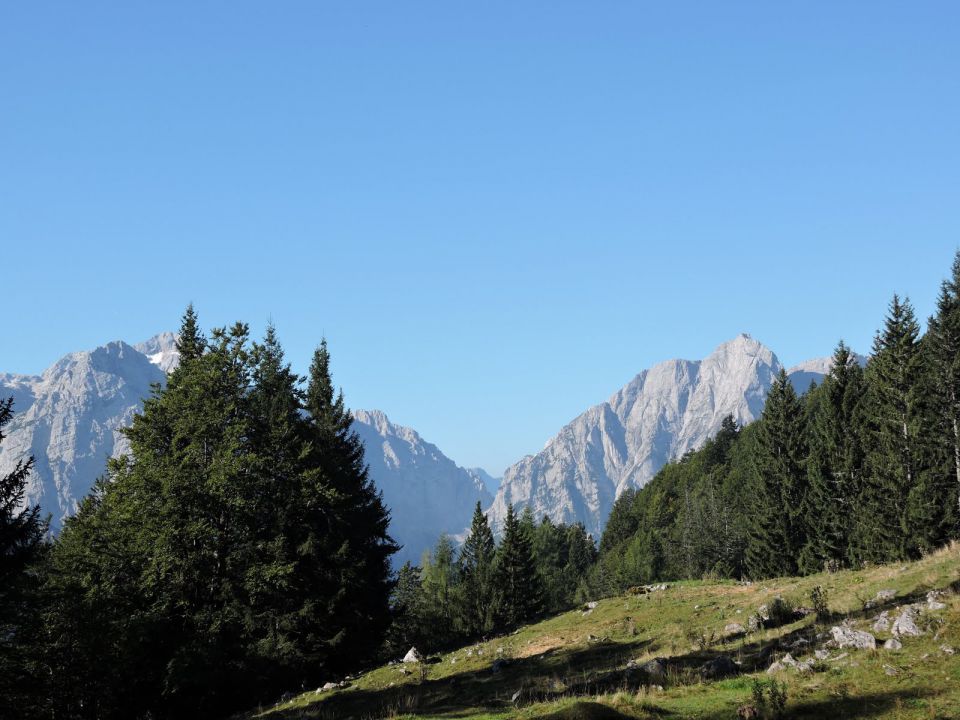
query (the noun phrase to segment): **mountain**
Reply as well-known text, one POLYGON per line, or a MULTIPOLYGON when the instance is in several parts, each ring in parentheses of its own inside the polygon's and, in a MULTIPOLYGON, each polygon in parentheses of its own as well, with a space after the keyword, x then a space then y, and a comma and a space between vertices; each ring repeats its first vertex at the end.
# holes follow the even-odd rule
POLYGON ((146 341, 137 344, 133 346, 137 351, 147 356, 150 361, 166 373, 170 373, 179 363, 180 354, 176 347, 177 335, 169 331, 158 334, 146 341))
POLYGON ((466 468, 466 471, 477 480, 479 480, 491 495, 491 497, 497 492, 502 478, 495 478, 482 468, 478 467, 474 468, 466 468))
MULTIPOLYGON (((26 501, 50 513, 55 533, 105 470, 107 458, 127 452, 129 445, 119 430, 129 425, 155 383, 165 383, 166 374, 177 365, 176 336, 168 331, 134 346, 117 341, 91 351, 70 353, 38 376, 0 374, 0 397, 13 397, 15 414, 0 449, 0 476, 12 470, 18 460, 32 455, 37 461, 26 490, 26 501)), ((466 470, 459 467, 435 446, 423 440, 414 430, 391 423, 381 411, 356 411, 354 427, 364 441, 372 480, 382 491, 392 514, 391 533, 404 547, 398 560, 418 560, 423 550, 433 546, 442 531, 455 536, 468 526, 477 500, 486 508, 494 497, 485 484, 496 481, 480 469, 466 470)))
POLYGON ((26 489, 26 501, 31 504, 39 503, 44 511, 51 513, 51 527, 57 531, 65 518, 75 512, 80 499, 89 492, 95 480, 105 472, 106 460, 127 450, 128 444, 119 429, 130 424, 153 384, 165 382, 165 373, 143 354, 124 342, 115 341, 92 351, 69 353, 39 376, 0 375, 0 396, 13 396, 15 415, 8 428, 8 436, 0 447, 0 476, 9 472, 19 460, 32 455, 36 464, 26 489))
POLYGON ((698 447, 718 431, 724 416, 731 415, 743 425, 759 417, 768 391, 781 366, 774 353, 744 333, 723 344, 702 361, 669 360, 644 371, 606 401, 592 407, 568 424, 536 455, 528 456, 507 469, 488 516, 497 529, 505 519, 508 503, 517 507, 530 506, 537 518, 547 514, 556 522, 583 522, 589 532, 598 538, 615 499, 626 489, 643 487, 666 462, 698 447))
MULTIPOLYGON (((791 368, 787 372, 791 382, 798 394, 803 394, 809 389, 812 382, 820 384, 825 376, 831 370, 833 363, 833 355, 805 361, 791 368)), ((868 357, 853 352, 853 356, 862 368, 866 365, 868 357)))
POLYGON ((364 444, 371 477, 382 492, 386 504, 391 510, 391 534, 403 547, 393 561, 398 565, 408 560, 417 563, 424 550, 434 547, 441 532, 456 536, 469 526, 476 501, 486 508, 494 498, 479 475, 458 466, 434 445, 424 440, 411 428, 393 424, 382 411, 354 410, 354 427, 364 444))

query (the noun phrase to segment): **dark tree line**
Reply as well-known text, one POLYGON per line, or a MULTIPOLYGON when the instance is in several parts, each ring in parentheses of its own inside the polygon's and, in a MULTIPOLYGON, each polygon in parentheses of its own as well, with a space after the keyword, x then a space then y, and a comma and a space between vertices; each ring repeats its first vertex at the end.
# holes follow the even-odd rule
MULTIPOLYGON (((200 331, 192 308, 186 310, 179 338, 180 364, 163 388, 157 387, 127 432, 130 454, 110 463, 108 472, 28 573, 35 601, 15 645, 25 655, 18 665, 31 680, 31 693, 9 711, 25 717, 122 718, 221 716, 372 661, 389 624, 390 558, 397 548, 388 534, 389 515, 367 474, 361 441, 350 429, 351 419, 331 381, 326 342, 316 350, 306 383, 291 371, 272 327, 262 342, 251 342, 245 324, 214 330, 208 339, 200 331)), ((35 510, 3 518, 3 539, 25 524, 34 529, 9 542, 31 553, 43 532, 35 510)), ((3 485, 25 481, 26 465, 3 485)), ((3 562, 21 562, 18 553, 7 551, 3 562)))
POLYGON ((600 543, 600 557, 590 579, 593 592, 616 592, 628 586, 655 580, 710 576, 755 578, 817 572, 825 569, 915 559, 960 534, 960 253, 956 256, 950 278, 942 284, 936 310, 923 337, 911 303, 894 295, 865 369, 842 341, 834 353, 831 372, 800 398, 782 371, 770 391, 760 420, 741 430, 729 417, 716 437, 699 450, 664 468, 643 490, 625 492, 615 504, 600 543))
POLYGON ((499 545, 478 502, 469 532, 462 546, 457 551, 448 536, 441 537, 435 549, 425 555, 419 567, 408 563, 401 568, 392 603, 394 617, 385 648, 387 655, 394 658, 402 655, 413 645, 423 652, 429 652, 504 631, 545 614, 565 610, 586 597, 585 579, 596 558, 595 544, 582 525, 556 525, 545 517, 538 525, 528 507, 519 517, 509 506, 499 545))

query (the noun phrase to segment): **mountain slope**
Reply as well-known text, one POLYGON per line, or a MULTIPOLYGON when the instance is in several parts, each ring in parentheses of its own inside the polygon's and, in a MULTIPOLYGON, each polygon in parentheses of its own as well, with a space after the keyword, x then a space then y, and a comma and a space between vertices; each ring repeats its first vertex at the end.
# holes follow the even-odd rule
POLYGON ((434 445, 424 440, 413 429, 391 423, 385 414, 379 411, 355 410, 353 427, 363 441, 372 479, 383 494, 384 500, 391 511, 391 535, 404 547, 393 561, 398 565, 406 561, 418 562, 423 551, 434 546, 441 533, 452 535, 460 533, 469 525, 476 501, 485 507, 492 501, 492 496, 486 488, 482 478, 458 466, 434 445))
MULTIPOLYGON (((427 664, 391 663, 350 678, 336 688, 306 692, 241 717, 286 720, 313 718, 462 718, 466 720, 561 720, 617 718, 725 720, 729 718, 774 716, 738 713, 739 707, 751 704, 753 683, 774 679, 787 685, 786 718, 880 718, 891 719, 960 718, 960 547, 956 543, 914 562, 752 583, 687 581, 643 589, 642 593, 609 598, 434 657, 427 664), (792 607, 808 606, 814 587, 826 592, 831 617, 824 619, 798 612, 781 624, 769 622, 757 632, 746 632, 750 619, 780 596, 792 607), (895 638, 890 621, 919 605, 920 635, 902 635, 900 649, 886 649, 883 641, 895 638), (876 639, 877 650, 832 646, 833 627, 848 635, 853 628, 876 639)), ((318 672, 317 686, 339 679, 318 672)))
POLYGON ((0 376, 0 395, 13 395, 15 415, 9 427, 9 435, 0 448, 0 476, 10 471, 19 459, 32 455, 36 464, 26 489, 26 502, 39 503, 44 512, 50 512, 52 529, 58 529, 65 518, 74 512, 80 499, 89 492, 95 480, 105 472, 107 458, 126 451, 128 446, 119 429, 128 425, 155 383, 163 384, 166 375, 144 355, 125 343, 116 341, 88 352, 75 352, 64 357, 39 376, 0 376))
POLYGON ((547 514, 556 522, 583 522, 589 532, 598 538, 614 501, 626 488, 643 486, 668 461, 698 447, 716 432, 725 416, 730 415, 744 425, 760 415, 766 395, 781 366, 774 353, 746 334, 722 344, 703 361, 671 360, 644 371, 606 401, 596 405, 569 423, 536 455, 528 456, 506 470, 489 516, 495 527, 501 527, 509 504, 532 507, 536 518, 547 514))

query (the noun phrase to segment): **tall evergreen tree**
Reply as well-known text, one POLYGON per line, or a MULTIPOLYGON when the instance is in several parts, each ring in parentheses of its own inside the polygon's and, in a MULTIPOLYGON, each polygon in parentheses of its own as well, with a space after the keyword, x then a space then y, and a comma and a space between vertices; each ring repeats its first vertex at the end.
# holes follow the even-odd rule
POLYGON ((883 331, 877 334, 865 375, 867 385, 865 478, 860 500, 862 522, 858 524, 855 553, 860 560, 882 562, 913 557, 941 541, 945 532, 942 498, 936 490, 932 437, 933 418, 925 389, 925 376, 919 341, 919 328, 912 306, 895 295, 891 302, 883 331))
POLYGON ((935 414, 936 437, 943 439, 943 473, 951 478, 951 488, 948 492, 952 518, 948 517, 951 533, 956 538, 960 533, 960 449, 960 251, 958 251, 952 265, 950 277, 942 283, 938 297, 936 314, 930 318, 924 342, 935 414))
POLYGON ((496 550, 494 537, 478 500, 475 508, 469 533, 460 550, 459 559, 459 576, 462 587, 461 622, 466 633, 471 636, 482 636, 492 631, 494 627, 497 596, 494 580, 494 570, 496 550))
POLYGON ((512 627, 535 616, 542 609, 542 591, 534 560, 532 549, 532 539, 517 517, 511 504, 508 504, 508 510, 504 525, 503 537, 497 553, 497 586, 500 592, 499 620, 502 627, 512 627))
POLYGON ((809 487, 804 508, 804 518, 807 530, 807 542, 801 553, 800 568, 805 573, 820 572, 827 562, 844 564, 850 561, 849 540, 852 519, 856 517, 855 506, 862 482, 863 456, 860 427, 860 406, 863 393, 863 371, 848 347, 841 341, 834 352, 831 369, 819 387, 810 394, 809 451, 807 470, 809 487))
POLYGON ((336 566, 339 601, 333 609, 333 621, 339 623, 342 632, 337 635, 337 657, 347 666, 366 658, 380 645, 389 622, 389 600, 392 584, 390 558, 399 548, 389 535, 389 512, 368 474, 362 441, 352 427, 352 418, 345 406, 342 392, 335 393, 330 370, 330 356, 325 338, 314 354, 310 369, 305 405, 311 424, 310 438, 316 463, 339 500, 334 513, 336 546, 331 548, 331 559, 336 566))
MULTIPOLYGON (((29 717, 34 710, 31 699, 40 694, 33 666, 31 648, 36 643, 37 595, 37 566, 45 550, 44 536, 48 525, 41 518, 39 505, 23 507, 26 485, 33 466, 33 458, 27 458, 18 462, 10 473, 0 478, 0 694, 12 717, 29 717)), ((5 438, 3 430, 13 418, 13 399, 0 400, 0 444, 5 438)))
POLYGON ((806 430, 804 426, 804 410, 785 371, 781 370, 769 393, 756 432, 754 448, 754 492, 750 511, 746 560, 748 572, 755 577, 787 575, 795 574, 800 550, 805 541, 802 510, 806 488, 806 430))

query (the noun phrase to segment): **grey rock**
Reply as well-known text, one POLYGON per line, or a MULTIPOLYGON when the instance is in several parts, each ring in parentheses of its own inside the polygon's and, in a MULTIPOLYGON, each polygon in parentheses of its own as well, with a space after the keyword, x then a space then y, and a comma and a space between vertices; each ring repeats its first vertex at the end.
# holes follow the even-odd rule
POLYGON ((328 691, 333 690, 338 688, 338 684, 334 682, 327 682, 322 686, 321 691, 328 691))
POLYGON ((902 644, 899 639, 894 638, 890 638, 884 643, 883 647, 884 649, 894 651, 902 649, 902 644))
POLYGON ((666 679, 668 670, 668 664, 665 658, 657 657, 638 666, 639 672, 643 674, 646 679, 652 681, 662 681, 666 679))
POLYGON ((918 636, 923 633, 916 624, 917 615, 915 609, 911 607, 906 607, 894 621, 890 631, 895 637, 910 636, 918 636))
POLYGON ((940 646, 940 650, 947 655, 954 655, 955 651, 953 647, 945 644, 940 646))
POLYGON ((411 647, 407 654, 403 657, 402 662, 405 663, 420 663, 424 661, 423 657, 416 647, 411 647))
POLYGON ((830 631, 833 639, 832 641, 835 647, 841 648, 872 649, 876 649, 876 640, 874 636, 869 633, 842 626, 834 626, 830 631))
POLYGON ((871 627, 876 632, 884 632, 890 629, 890 620, 888 611, 884 611, 875 617, 871 627))
POLYGON ((734 622, 729 624, 724 627, 723 634, 726 636, 732 636, 744 634, 746 630, 742 624, 734 622))

